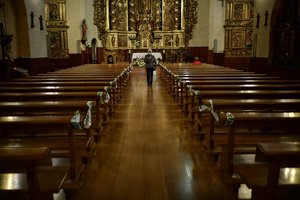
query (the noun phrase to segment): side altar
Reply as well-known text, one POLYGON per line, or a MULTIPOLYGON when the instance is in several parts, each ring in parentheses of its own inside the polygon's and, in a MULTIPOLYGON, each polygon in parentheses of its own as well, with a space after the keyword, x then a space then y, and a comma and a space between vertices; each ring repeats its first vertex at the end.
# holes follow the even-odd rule
POLYGON ((115 56, 113 60, 118 61, 121 52, 123 60, 126 56, 130 59, 133 53, 150 48, 163 54, 168 55, 177 50, 183 49, 188 46, 189 41, 192 37, 192 30, 197 21, 197 0, 113 0, 95 0, 94 3, 95 10, 94 15, 94 22, 98 29, 98 36, 104 48, 104 56, 106 61, 108 56, 115 56))

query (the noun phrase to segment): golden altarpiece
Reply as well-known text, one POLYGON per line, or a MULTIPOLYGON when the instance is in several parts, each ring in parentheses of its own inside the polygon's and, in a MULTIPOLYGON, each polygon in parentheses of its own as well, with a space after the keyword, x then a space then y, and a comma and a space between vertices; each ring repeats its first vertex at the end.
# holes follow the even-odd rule
POLYGON ((67 24, 66 17, 66 0, 47 0, 45 1, 46 17, 46 27, 48 34, 48 46, 49 58, 68 58, 69 56, 68 43, 68 38, 67 31, 69 27, 67 24))
POLYGON ((253 56, 253 20, 254 4, 254 0, 226 0, 225 17, 225 26, 224 24, 225 32, 225 47, 224 51, 226 57, 249 57, 253 56))
POLYGON ((192 30, 197 21, 197 0, 94 0, 94 6, 95 10, 94 15, 94 24, 97 25, 99 37, 105 50, 105 59, 109 56, 115 56, 117 51, 127 51, 129 54, 135 51, 142 51, 149 48, 166 53, 186 47, 192 36, 192 30))

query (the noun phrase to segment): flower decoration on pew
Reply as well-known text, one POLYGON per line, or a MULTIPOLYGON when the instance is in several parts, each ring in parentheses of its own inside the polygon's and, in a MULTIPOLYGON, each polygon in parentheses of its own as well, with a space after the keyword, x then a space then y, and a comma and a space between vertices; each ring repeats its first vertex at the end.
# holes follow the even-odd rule
POLYGON ((198 90, 193 90, 194 94, 194 96, 199 96, 200 95, 200 91, 198 90))
POLYGON ((229 126, 233 124, 235 119, 235 117, 232 113, 228 112, 226 114, 226 119, 225 126, 229 126))
POLYGON ((105 98, 104 92, 103 91, 99 91, 98 93, 97 91, 97 97, 98 95, 100 99, 100 103, 103 104, 104 104, 105 98))
POLYGON ((109 92, 110 94, 110 89, 112 89, 108 86, 105 86, 104 88, 104 92, 102 91, 97 92, 97 96, 99 96, 101 104, 108 103, 110 99, 110 95, 109 92))
POLYGON ((91 118, 92 114, 91 111, 92 113, 93 102, 91 101, 89 101, 87 102, 88 110, 85 117, 84 122, 84 128, 86 129, 90 128, 90 127, 92 123, 92 119, 91 118))
POLYGON ((208 105, 204 104, 200 105, 199 108, 199 112, 203 112, 207 111, 211 112, 211 113, 216 121, 217 122, 219 122, 219 118, 218 114, 214 111, 213 102, 213 100, 208 100, 207 103, 208 101, 208 105))
POLYGON ((115 78, 114 80, 110 82, 111 87, 115 89, 117 88, 117 79, 115 78))
POLYGON ((104 87, 105 93, 105 98, 104 102, 107 103, 108 103, 110 99, 110 95, 111 87, 107 86, 104 87))
MULTIPOLYGON (((83 123, 84 128, 86 129, 90 128, 92 121, 91 116, 92 118, 92 111, 93 103, 92 101, 88 101, 87 103, 88 109, 85 117, 83 123)), ((77 129, 82 129, 80 122, 81 118, 81 115, 79 110, 76 110, 74 114, 70 121, 73 127, 77 129)))
POLYGON ((178 81, 178 86, 180 86, 182 82, 182 80, 180 78, 178 81))
POLYGON ((80 123, 80 111, 78 110, 76 111, 75 112, 73 116, 70 121, 73 127, 77 129, 82 129, 80 123))
POLYGON ((192 96, 194 92, 194 89, 193 91, 192 86, 188 85, 190 86, 186 86, 188 87, 188 91, 187 91, 190 96, 192 96))

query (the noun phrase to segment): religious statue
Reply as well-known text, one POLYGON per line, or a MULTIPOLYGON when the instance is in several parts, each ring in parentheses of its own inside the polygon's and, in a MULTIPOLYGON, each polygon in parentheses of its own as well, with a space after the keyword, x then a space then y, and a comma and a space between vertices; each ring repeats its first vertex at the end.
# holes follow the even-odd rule
POLYGON ((113 35, 111 39, 111 42, 113 48, 115 45, 115 36, 113 35))
POLYGON ((59 18, 59 13, 58 9, 59 9, 57 5, 55 4, 50 4, 49 7, 49 19, 52 20, 58 20, 59 18))
POLYGON ((178 35, 176 35, 176 39, 175 40, 177 48, 179 46, 179 42, 180 40, 178 35))
POLYGON ((150 13, 151 11, 151 0, 141 0, 143 1, 139 1, 139 9, 140 13, 150 13))
POLYGON ((153 40, 152 35, 152 28, 150 23, 148 22, 150 21, 143 21, 139 24, 138 31, 138 39, 139 37, 141 44, 142 42, 142 47, 145 48, 149 47, 150 43, 152 43, 153 40))
POLYGON ((88 27, 87 26, 86 21, 87 20, 83 19, 81 27, 82 29, 82 40, 87 40, 87 36, 86 35, 88 27))

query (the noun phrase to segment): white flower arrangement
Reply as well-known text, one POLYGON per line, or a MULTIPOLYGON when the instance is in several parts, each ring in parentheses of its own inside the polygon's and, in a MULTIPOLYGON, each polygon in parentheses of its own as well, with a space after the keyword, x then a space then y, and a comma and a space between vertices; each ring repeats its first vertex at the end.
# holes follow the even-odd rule
POLYGON ((145 63, 143 58, 138 58, 134 60, 132 64, 134 66, 143 67, 147 64, 145 63))

